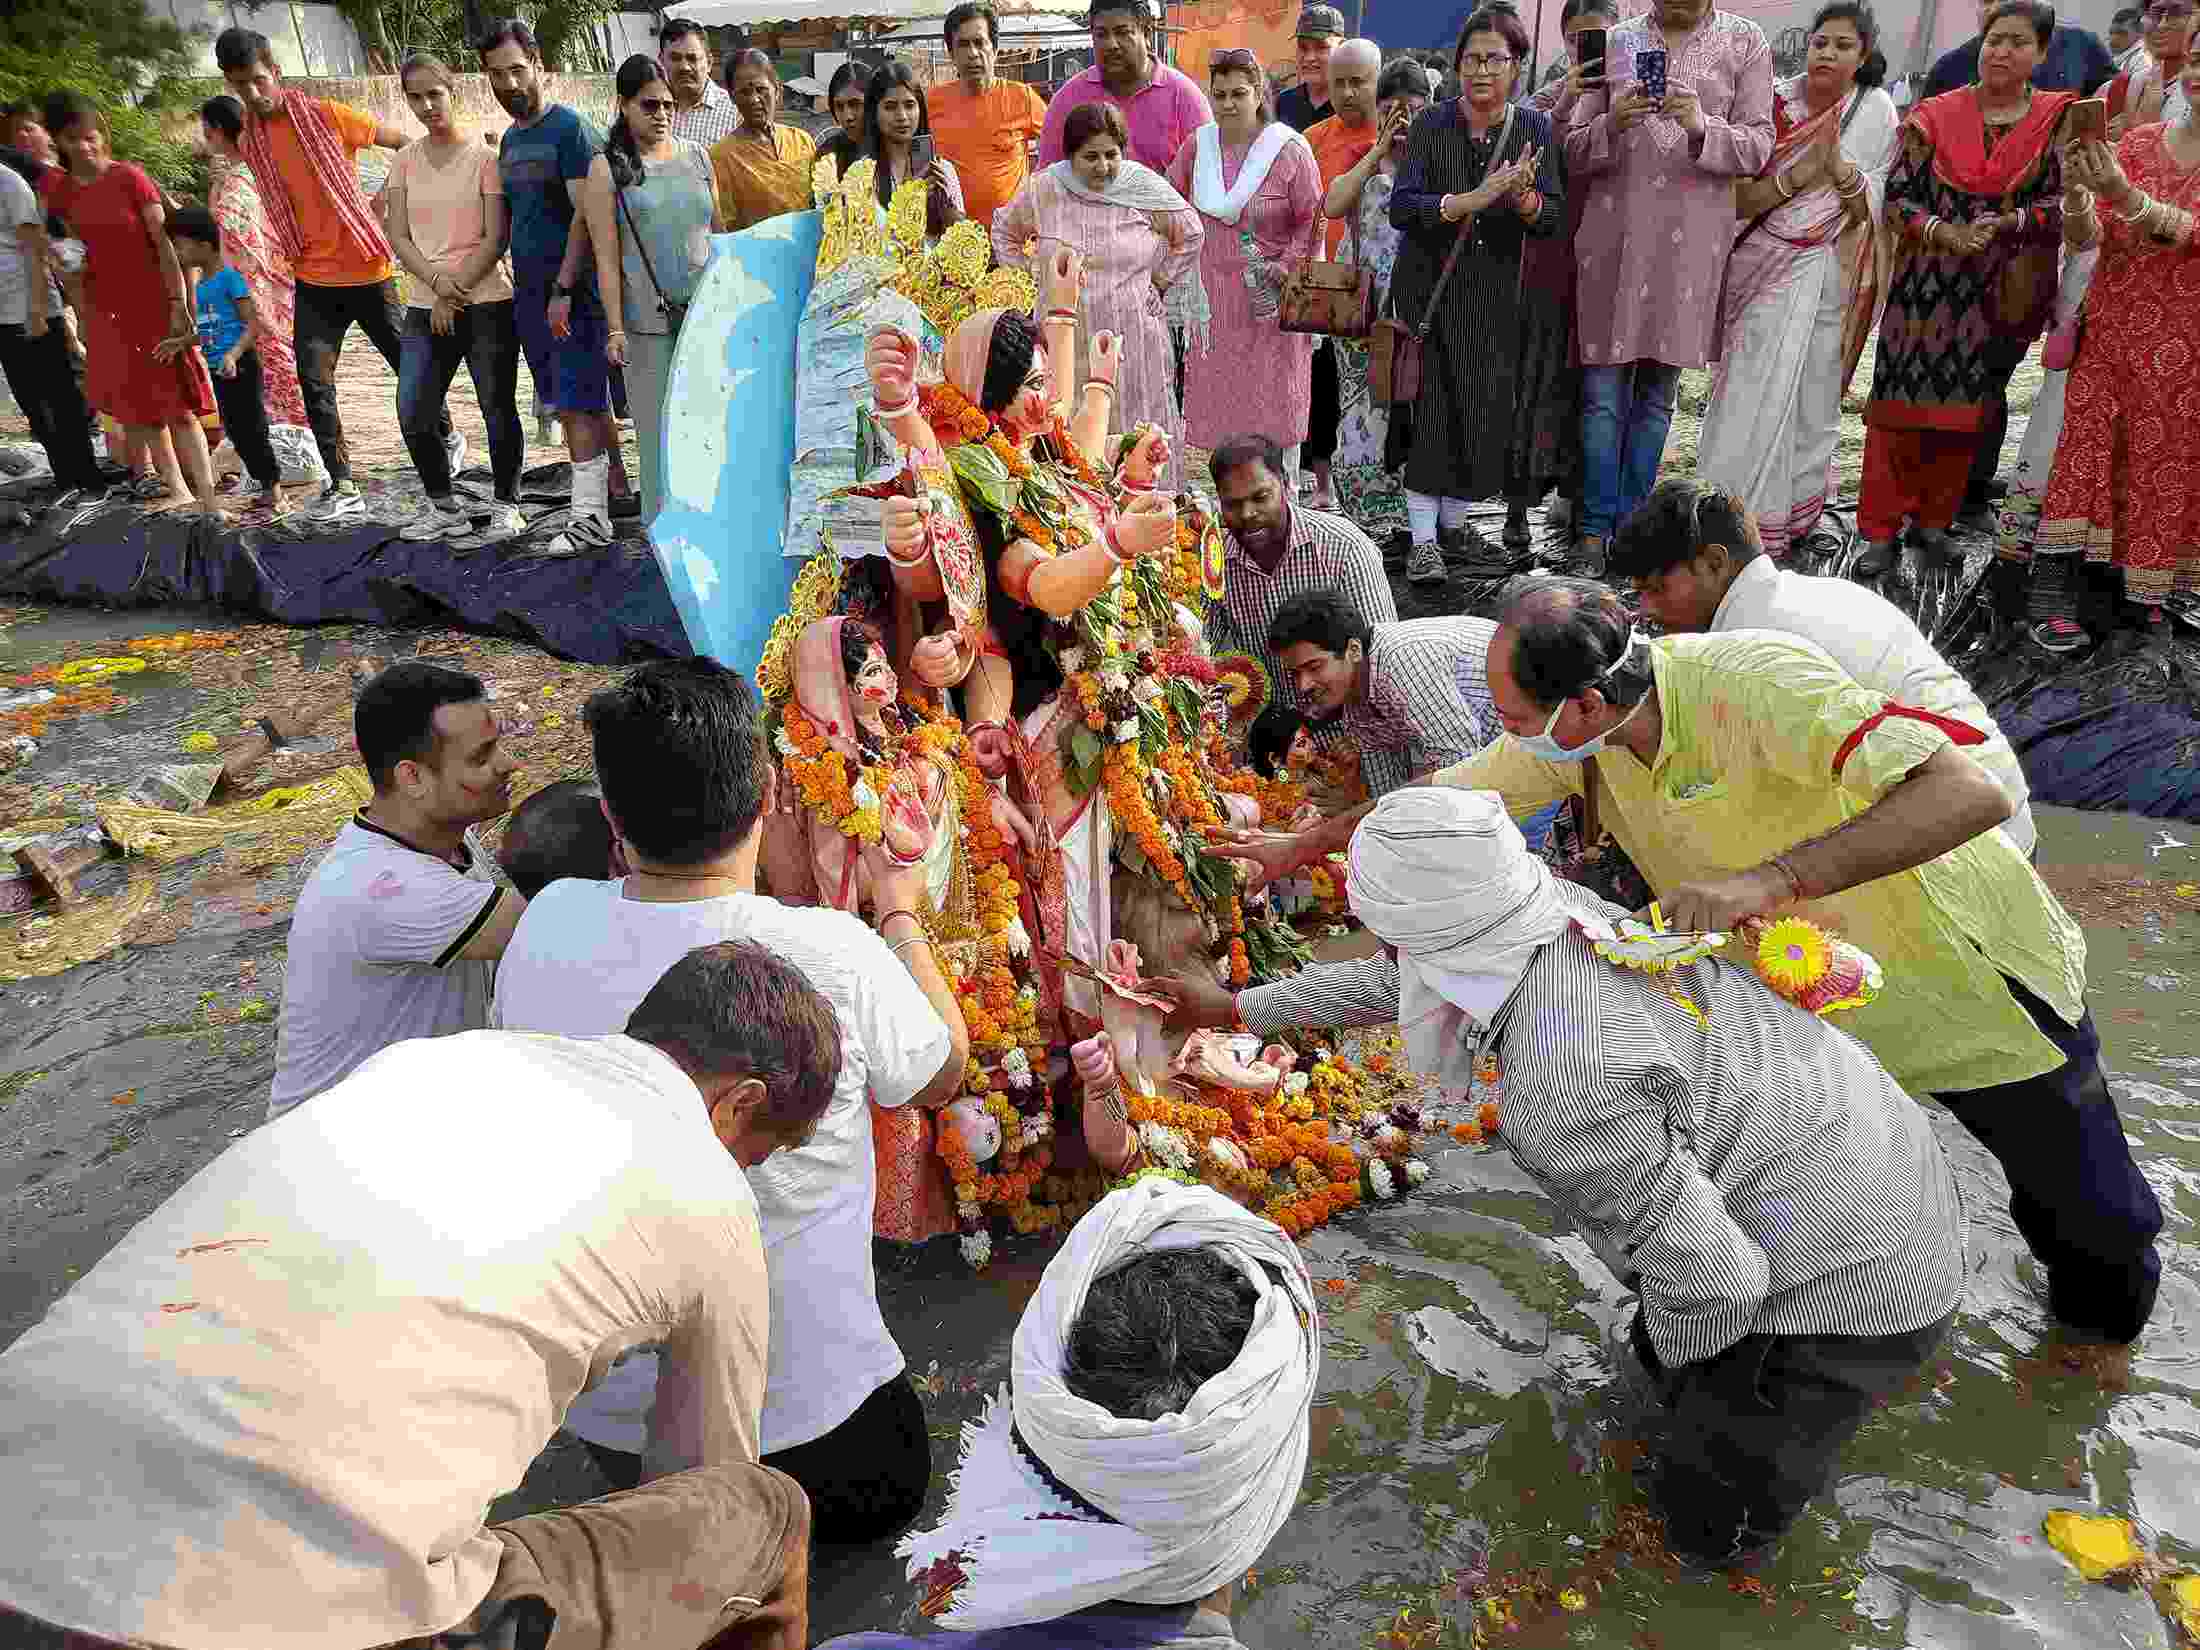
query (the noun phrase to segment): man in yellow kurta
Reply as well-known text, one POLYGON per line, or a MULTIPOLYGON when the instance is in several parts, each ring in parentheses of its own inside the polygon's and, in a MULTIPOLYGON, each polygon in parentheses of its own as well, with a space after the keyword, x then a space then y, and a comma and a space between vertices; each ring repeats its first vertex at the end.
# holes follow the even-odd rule
POLYGON ((1961 750, 1978 732, 1862 688, 1813 642, 1779 632, 1745 631, 1638 641, 1615 594, 1590 581, 1538 579, 1508 602, 1488 654, 1488 684, 1507 736, 1435 778, 1438 783, 1498 791, 1517 818, 1597 783, 1600 817, 1648 880, 1676 929, 1726 929, 1747 916, 1794 909, 1875 955, 1887 978, 1880 998, 1842 1018, 1907 1090, 1937 1095, 2002 1163, 2012 1185, 2011 1215, 2050 1275, 2050 1309, 2070 1327, 2117 1342, 2135 1338, 2151 1313, 2159 1277, 2160 1206, 2134 1163, 2098 1060, 2099 1043, 2084 1002, 2083 936, 1998 825, 2011 813, 2005 792, 1961 750))

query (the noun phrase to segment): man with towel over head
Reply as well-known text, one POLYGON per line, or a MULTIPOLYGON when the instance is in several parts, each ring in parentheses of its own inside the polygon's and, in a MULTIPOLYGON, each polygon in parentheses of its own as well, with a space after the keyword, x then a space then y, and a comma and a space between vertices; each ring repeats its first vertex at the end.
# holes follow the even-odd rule
POLYGON ((1653 975, 1603 960, 1590 943, 1626 913, 1553 876, 1530 852, 1495 792, 1407 787, 1382 798, 1351 839, 1346 892, 1354 913, 1397 955, 1399 1022, 1414 1070, 1464 1093, 1479 1054, 1494 1051, 1503 1069, 1501 1139, 1640 1301, 1630 1337, 1664 1404, 1654 1493, 1674 1555, 1710 1568, 1733 1565, 1770 1546, 1827 1484, 1839 1453, 1877 1404, 1898 1392, 1944 1337, 1965 1272, 1964 1218, 1954 1181, 1924 1114, 1863 1045, 1767 989, 1752 971, 1706 959, 1653 975))
POLYGON ((1010 1383, 965 1430, 956 1487, 941 1523, 900 1547, 926 1595, 922 1612, 955 1631, 919 1637, 863 1632, 829 1641, 825 1650, 1239 1650, 1229 1619, 1234 1583, 1255 1563, 1293 1509, 1307 1468, 1310 1405, 1318 1374, 1320 1326, 1308 1274, 1295 1242, 1280 1228, 1210 1189, 1151 1177, 1109 1194, 1074 1227, 1047 1269, 1015 1332, 1010 1383))

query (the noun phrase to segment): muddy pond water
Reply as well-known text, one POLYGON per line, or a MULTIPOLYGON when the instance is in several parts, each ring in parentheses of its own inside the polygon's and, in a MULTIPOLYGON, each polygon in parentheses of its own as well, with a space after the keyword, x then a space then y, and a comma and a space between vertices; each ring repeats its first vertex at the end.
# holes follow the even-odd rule
MULTIPOLYGON (((1500 1150, 1438 1149, 1430 1182, 1408 1203, 1348 1214, 1307 1240, 1326 1318, 1311 1467, 1300 1505, 1241 1594, 1235 1623, 1248 1646, 1466 1645, 1477 1617, 1488 1643, 1652 1650, 1906 1646, 1927 1650, 2167 1646, 2169 1632, 2147 1598, 2083 1583, 2039 1533, 2047 1511, 2079 1507, 2127 1514, 2165 1558, 2200 1563, 2200 1249, 2200 827, 2041 809, 2042 868, 2085 924, 2092 999, 2126 1126, 2167 1211, 2161 1304, 2124 1377, 2068 1368, 2051 1353, 2034 1270, 2008 1219, 1999 1170, 1943 1113, 1935 1115, 1971 1209, 1971 1283, 1953 1334, 1917 1389, 1873 1419, 1775 1561, 1745 1581, 1680 1576, 1644 1553, 1629 1445, 1633 1402, 1617 1347, 1629 1300, 1500 1150)), ((175 943, 129 948, 56 977, 0 985, 0 1346, 11 1340, 157 1201, 264 1114, 289 907, 302 865, 195 886, 195 921, 175 943)), ((937 1514, 960 1427, 1005 1376, 1009 1337, 1047 1251, 1010 1242, 978 1277, 952 1253, 881 1257, 881 1298, 929 1407, 938 1477, 928 1518, 937 1514)), ((914 1622, 915 1594, 891 1556, 822 1554, 813 1597, 816 1635, 914 1622)), ((561 1436, 497 1510, 521 1511, 601 1492, 586 1455, 561 1436)), ((155 628, 144 616, 50 615, 29 629, 35 652, 155 628)), ((189 694, 146 682, 142 712, 171 750, 189 694)), ((114 780, 102 750, 62 731, 52 754, 91 779, 114 780)))

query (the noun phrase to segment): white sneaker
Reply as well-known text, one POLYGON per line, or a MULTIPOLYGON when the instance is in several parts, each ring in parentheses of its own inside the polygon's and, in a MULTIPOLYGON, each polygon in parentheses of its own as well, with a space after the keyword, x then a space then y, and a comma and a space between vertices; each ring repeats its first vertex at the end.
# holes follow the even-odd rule
POLYGON ((527 519, 515 503, 492 502, 487 508, 487 520, 482 527, 462 537, 448 541, 448 547, 454 551, 468 551, 519 537, 529 529, 527 519))
POLYGON ((450 474, 454 479, 464 467, 469 454, 468 444, 463 434, 454 427, 444 444, 450 474))
POLYGON ((471 530, 471 515, 455 499, 439 501, 431 498, 427 501, 422 514, 401 528, 399 538, 407 542, 425 542, 450 539, 464 535, 471 530))
POLYGON ((320 520, 337 520, 364 515, 364 500, 355 483, 347 479, 331 483, 324 492, 316 513, 320 520))

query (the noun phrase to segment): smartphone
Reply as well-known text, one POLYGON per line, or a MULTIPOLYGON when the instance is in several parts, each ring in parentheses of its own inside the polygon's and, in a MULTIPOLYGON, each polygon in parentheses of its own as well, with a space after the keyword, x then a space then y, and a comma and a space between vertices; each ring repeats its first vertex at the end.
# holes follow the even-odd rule
POLYGON ((2104 141, 2107 135, 2109 113, 2106 99, 2096 97, 2078 101, 2071 106, 2069 114, 2069 130, 2073 137, 2088 141, 2104 141))
POLYGON ((1608 31, 1603 28, 1583 28, 1575 36, 1575 51, 1585 76, 1602 77, 1604 70, 1608 31))
POLYGON ((1635 59, 1636 77, 1644 93, 1653 99, 1662 100, 1667 94, 1668 53, 1662 49, 1638 50, 1635 59))

